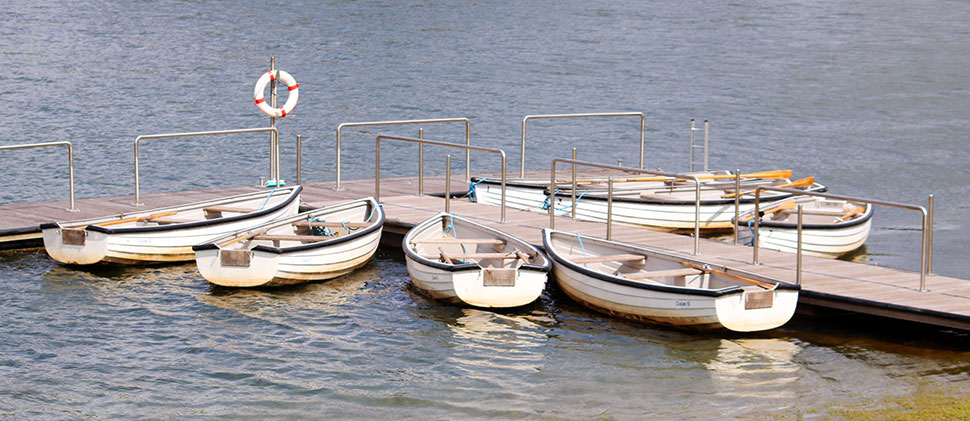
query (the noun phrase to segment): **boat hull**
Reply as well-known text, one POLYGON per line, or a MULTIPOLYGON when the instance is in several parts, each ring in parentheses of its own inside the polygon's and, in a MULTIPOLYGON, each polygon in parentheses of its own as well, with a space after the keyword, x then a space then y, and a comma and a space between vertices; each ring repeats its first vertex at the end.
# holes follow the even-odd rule
POLYGON ((485 308, 505 308, 522 306, 534 302, 544 290, 551 265, 547 257, 533 246, 506 233, 448 214, 440 214, 423 222, 409 231, 403 242, 408 272, 414 286, 430 297, 450 303, 460 303, 485 308), (530 256, 527 263, 523 260, 509 260, 497 258, 484 258, 477 260, 470 256, 494 255, 498 251, 512 255, 517 251, 530 256), (467 261, 448 263, 431 259, 421 254, 437 254, 437 250, 449 253, 467 261), (495 240, 501 244, 479 243, 459 243, 463 239, 495 240), (440 245, 420 245, 424 242, 445 241, 440 245), (456 237, 448 237, 445 232, 452 232, 456 237))
MULTIPOLYGON (((195 258, 192 246, 213 238, 298 213, 300 187, 284 198, 280 198, 279 203, 262 211, 249 215, 220 218, 196 222, 163 226, 136 226, 116 228, 108 228, 92 225, 73 227, 69 224, 52 223, 41 226, 45 249, 52 258, 64 264, 85 265, 100 263, 137 264, 164 263, 190 261, 195 258)), ((267 193, 260 193, 242 196, 252 198, 247 201, 257 205, 267 193)), ((206 204, 198 204, 195 210, 201 214, 201 208, 206 204)), ((143 213, 158 213, 159 209, 143 213)), ((138 225, 137 221, 127 225, 138 225)))

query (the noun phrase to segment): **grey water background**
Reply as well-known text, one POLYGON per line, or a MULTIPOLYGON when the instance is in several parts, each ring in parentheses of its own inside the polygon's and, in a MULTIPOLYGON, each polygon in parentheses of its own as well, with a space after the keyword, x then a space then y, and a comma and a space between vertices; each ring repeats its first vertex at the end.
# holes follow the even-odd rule
MULTIPOLYGON (((294 179, 296 134, 304 139, 304 181, 334 180, 334 130, 342 122, 457 117, 470 118, 473 143, 503 148, 517 170, 522 117, 532 114, 619 111, 646 112, 646 165, 674 171, 687 170, 689 118, 711 120, 711 168, 751 171, 791 168, 797 177, 814 176, 836 193, 922 205, 935 194, 934 272, 968 279, 967 239, 970 78, 970 4, 964 1, 660 2, 429 2, 37 1, 0 8, 0 98, 6 106, 0 120, 0 145, 67 140, 74 142, 78 197, 133 194, 132 142, 137 135, 259 127, 269 123, 252 105, 253 85, 272 57, 300 83, 300 102, 291 118, 281 119, 284 179, 294 179)), ((334 417, 607 418, 749 416, 796 414, 811 419, 827 408, 903 395, 925 384, 969 387, 970 360, 964 346, 937 348, 921 339, 803 319, 772 332, 750 335, 697 334, 630 324, 583 310, 552 289, 536 305, 503 313, 440 305, 413 293, 400 255, 386 250, 366 268, 334 281, 273 291, 231 291, 209 287, 191 265, 82 271, 56 265, 39 252, 0 255, 0 414, 19 418, 334 417)), ((142 193, 253 184, 269 172, 266 135, 147 141, 142 148, 142 193)), ((573 146, 585 160, 638 162, 638 120, 621 118, 530 123, 527 169, 547 169, 551 157, 566 157, 573 146)), ((65 153, 53 149, 1 153, 0 204, 66 199, 65 153)), ((920 218, 916 213, 879 208, 863 262, 918 270, 920 218)), ((376 133, 417 135, 413 128, 349 130, 344 138, 343 179, 372 178, 376 133)), ((414 175, 417 152, 413 146, 386 145, 382 175, 414 175)), ((462 142, 464 126, 424 126, 426 138, 462 142)), ((443 154, 459 152, 431 149, 426 156, 429 173, 443 173, 443 154)), ((473 170, 495 172, 495 157, 473 155, 473 170)))

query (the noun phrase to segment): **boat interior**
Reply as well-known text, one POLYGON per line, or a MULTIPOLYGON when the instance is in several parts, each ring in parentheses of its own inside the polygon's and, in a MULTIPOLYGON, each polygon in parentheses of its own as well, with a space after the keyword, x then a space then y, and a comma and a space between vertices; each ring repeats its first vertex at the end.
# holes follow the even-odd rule
POLYGON ((411 246, 417 254, 427 259, 449 264, 474 263, 483 268, 500 269, 516 269, 524 264, 545 265, 545 258, 523 242, 498 235, 490 229, 444 214, 440 219, 440 223, 433 225, 411 237, 411 246))
POLYGON ((346 236, 380 222, 380 218, 376 216, 376 204, 370 200, 362 200, 339 205, 313 210, 288 218, 276 221, 253 228, 244 233, 236 234, 214 240, 223 250, 248 250, 260 245, 271 247, 288 247, 329 240, 346 236))
MULTIPOLYGON (((845 222, 863 217, 870 205, 866 204, 820 197, 807 196, 782 201, 765 207, 761 210, 763 214, 762 221, 797 224, 797 205, 803 205, 803 224, 832 224, 845 222)), ((753 218, 753 210, 741 216, 741 221, 745 222, 753 218)))

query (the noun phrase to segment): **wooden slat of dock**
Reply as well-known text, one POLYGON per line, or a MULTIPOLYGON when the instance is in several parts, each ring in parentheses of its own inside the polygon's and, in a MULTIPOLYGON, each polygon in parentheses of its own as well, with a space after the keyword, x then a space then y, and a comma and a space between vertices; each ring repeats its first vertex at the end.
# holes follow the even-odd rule
MULTIPOLYGON (((846 310, 970 331, 970 281, 936 275, 927 276, 928 291, 919 292, 919 273, 830 259, 805 256, 803 260, 803 287, 800 302, 818 306, 846 310)), ((146 207, 133 208, 133 196, 78 200, 79 213, 66 212, 67 201, 0 206, 0 231, 35 226, 45 222, 91 218, 191 202, 264 189, 254 186, 184 192, 151 194, 143 196, 146 207)), ((416 196, 418 180, 414 177, 384 178, 381 184, 381 198, 387 217, 387 231, 400 233, 444 209, 444 198, 431 196, 416 196)), ((752 265, 752 248, 720 241, 701 239, 699 258, 792 282, 795 282, 795 255, 762 249, 759 253, 760 265, 752 265)), ((507 223, 500 224, 500 208, 452 199, 452 212, 508 232, 534 244, 541 244, 541 229, 549 226, 548 214, 507 209, 507 223)), ((341 191, 335 191, 333 182, 304 183, 303 201, 315 205, 324 205, 374 195, 374 180, 344 180, 341 191)), ((615 240, 691 255, 693 237, 616 225, 613 231, 615 240)), ((556 217, 556 228, 605 238, 605 224, 556 217)), ((443 192, 443 177, 426 177, 425 192, 443 192)), ((462 191, 468 186, 457 178, 452 182, 453 190, 462 191)))

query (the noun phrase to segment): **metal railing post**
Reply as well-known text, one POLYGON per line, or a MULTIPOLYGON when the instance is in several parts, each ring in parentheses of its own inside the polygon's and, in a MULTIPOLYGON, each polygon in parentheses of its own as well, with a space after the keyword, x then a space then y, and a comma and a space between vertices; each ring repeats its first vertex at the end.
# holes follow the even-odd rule
POLYGON ((71 143, 67 141, 59 141, 55 142, 50 142, 27 144, 0 146, 0 151, 5 150, 10 150, 25 149, 54 146, 66 146, 68 150, 69 172, 69 209, 66 209, 70 212, 78 212, 75 201, 74 174, 74 162, 73 147, 71 143))
MULTIPOLYGON (((423 173, 424 151, 424 145, 419 143, 418 148, 418 195, 422 197, 424 193, 423 184, 423 173)), ((423 128, 419 128, 418 135, 418 139, 423 139, 423 128)))
MULTIPOLYGON (((203 136, 231 134, 237 134, 261 132, 267 132, 278 135, 278 130, 273 127, 259 128, 227 130, 199 132, 177 133, 149 135, 138 136, 134 141, 134 162, 135 192, 135 201, 134 206, 140 206, 144 205, 140 199, 140 178, 139 143, 143 140, 167 138, 203 136)), ((279 177, 278 167, 274 168, 272 164, 273 158, 271 153, 270 161, 271 165, 270 172, 270 177, 275 177, 278 181, 279 177)))
POLYGON ((741 194, 740 179, 741 169, 736 169, 735 175, 734 208, 733 231, 733 241, 734 245, 737 245, 739 241, 739 237, 740 199, 741 194))
POLYGON ((595 113, 563 114, 529 115, 524 117, 522 121, 521 140, 520 157, 521 155, 520 172, 519 178, 525 177, 525 160, 526 152, 527 122, 531 119, 555 119, 578 118, 601 117, 615 117, 640 116, 640 161, 639 168, 644 169, 645 118, 645 114, 641 112, 620 112, 618 113, 595 113))
POLYGON ((556 180, 556 161, 555 158, 552 162, 550 173, 551 178, 550 182, 548 199, 549 203, 548 207, 549 221, 550 219, 549 225, 550 229, 555 229, 555 217, 554 213, 555 209, 555 202, 556 180))
POLYGON ((796 284, 801 286, 802 282, 803 245, 802 241, 803 231, 803 205, 798 203, 797 210, 797 243, 796 276, 796 284))
MULTIPOLYGON (((346 127, 383 126, 405 125, 418 124, 445 123, 463 122, 465 125, 465 146, 471 146, 470 141, 470 120, 467 118, 443 118, 439 119, 402 120, 394 121, 381 121, 341 123, 336 130, 336 156, 335 160, 336 170, 336 175, 335 190, 342 190, 341 183, 342 178, 341 167, 342 130, 346 127)), ((466 179, 470 179, 470 152, 472 148, 466 149, 466 179)))
POLYGON ((612 240, 612 227, 613 205, 614 183, 614 177, 608 177, 608 187, 607 210, 607 229, 606 240, 612 240))
POLYGON ((933 240, 934 212, 934 195, 930 194, 928 198, 928 208, 927 206, 928 220, 926 233, 927 239, 927 254, 926 273, 931 275, 932 271, 933 240))
POLYGON ((709 121, 705 118, 704 125, 704 171, 709 171, 708 162, 708 157, 709 135, 709 121))
POLYGON ((752 242, 753 250, 753 259, 752 264, 757 265, 759 264, 759 245, 760 243, 759 238, 760 234, 759 230, 760 214, 760 198, 762 189, 755 189, 754 225, 752 242))
POLYGON ((296 183, 301 186, 302 182, 302 142, 301 135, 297 135, 297 142, 296 146, 297 150, 296 161, 296 170, 297 174, 296 175, 297 179, 296 183))
MULTIPOLYGON (((577 179, 576 181, 577 173, 577 168, 574 162, 571 167, 572 168, 571 173, 572 180, 571 191, 571 218, 574 219, 576 218, 576 208, 577 206, 576 199, 577 179)), ((572 147, 572 159, 575 160, 577 159, 577 149, 572 147)))
POLYGON ((451 185, 451 154, 446 155, 446 169, 445 192, 445 213, 451 213, 450 207, 451 185))

